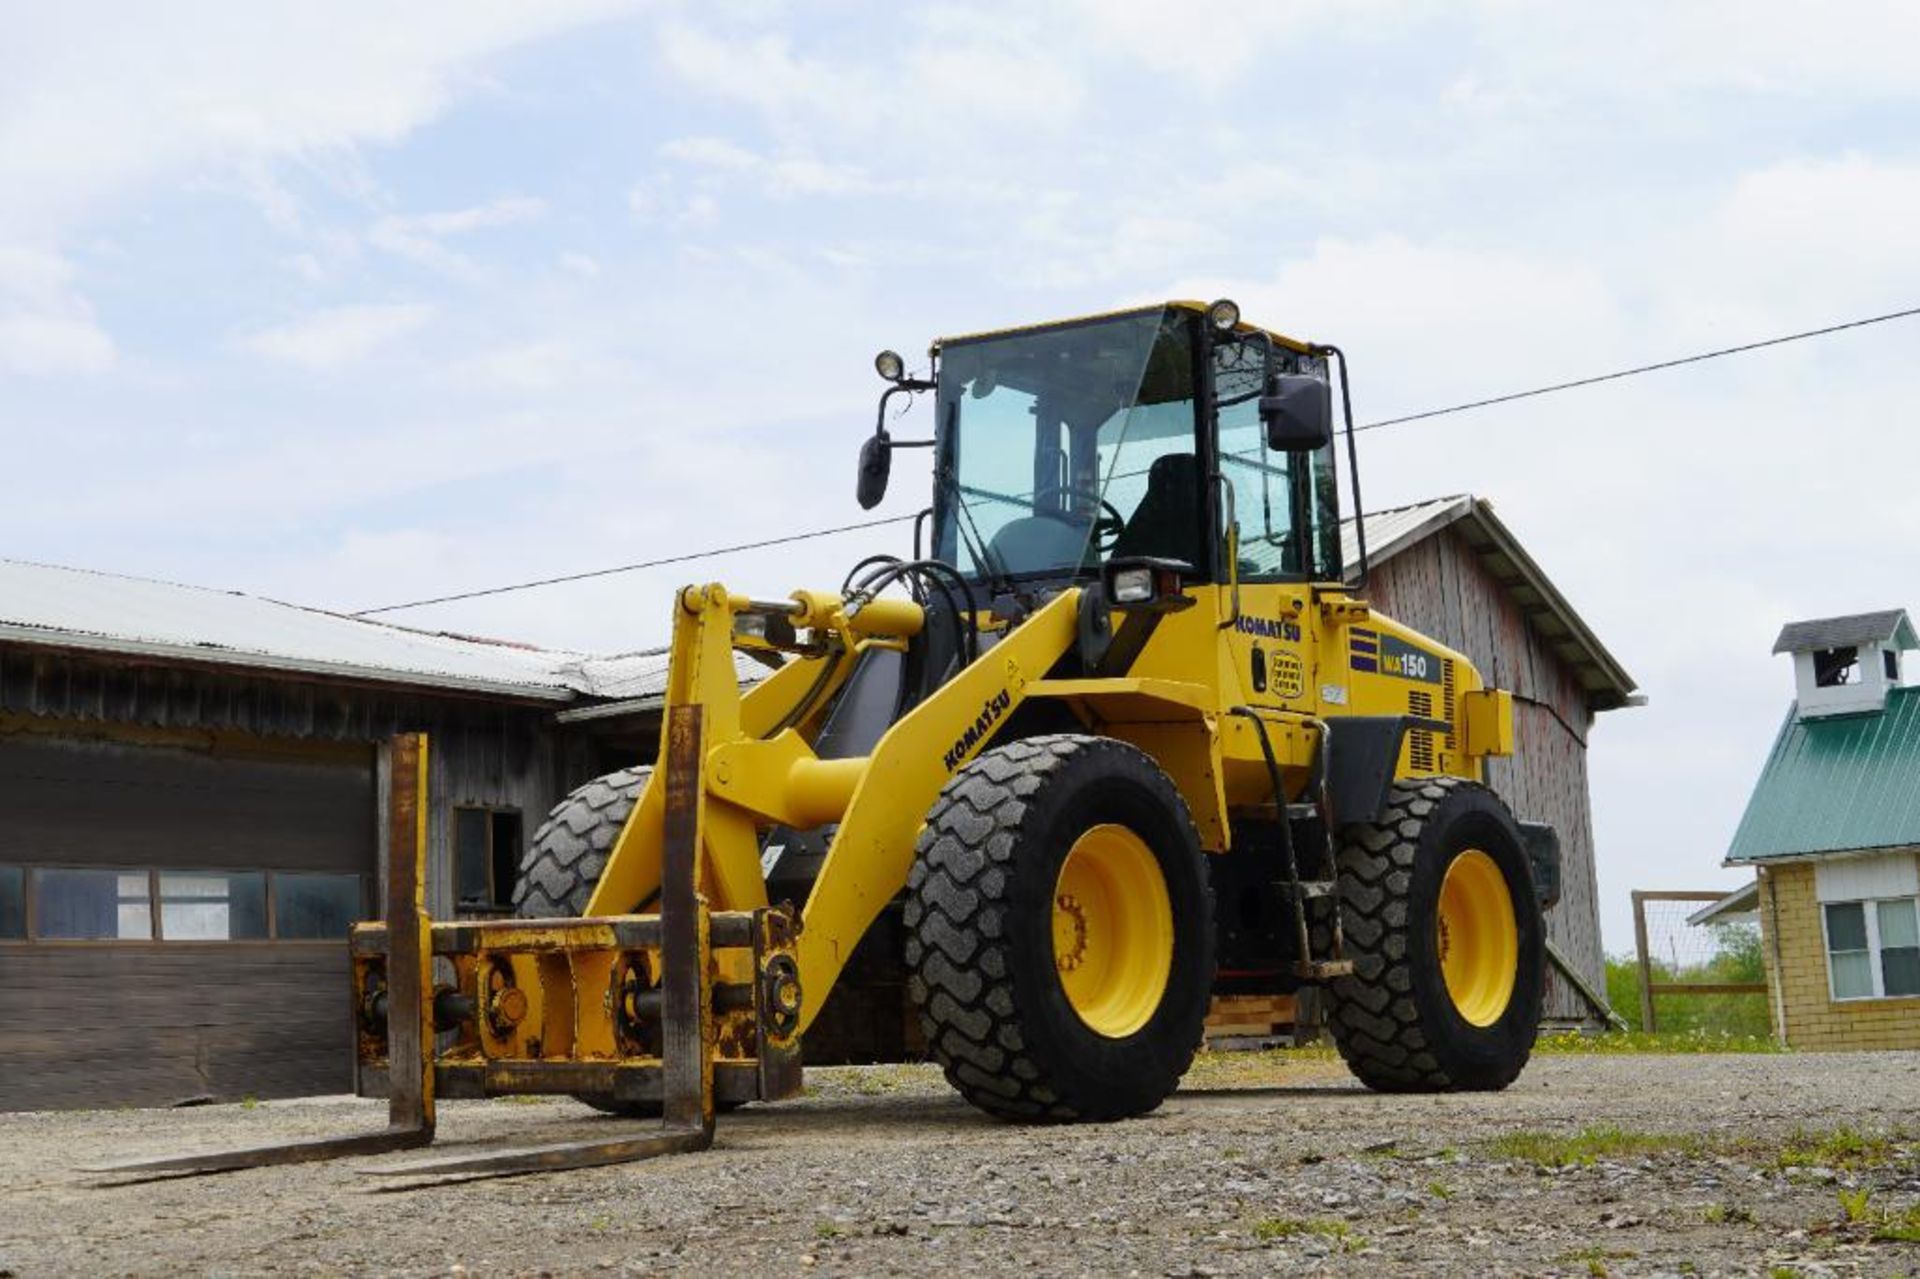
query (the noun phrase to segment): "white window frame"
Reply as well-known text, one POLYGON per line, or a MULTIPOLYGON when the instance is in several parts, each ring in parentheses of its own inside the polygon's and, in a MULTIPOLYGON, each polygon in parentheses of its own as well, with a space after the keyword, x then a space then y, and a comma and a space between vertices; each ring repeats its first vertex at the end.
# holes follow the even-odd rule
POLYGON ((1893 896, 1889 897, 1824 901, 1818 903, 1822 930, 1823 954, 1828 973, 1830 1002, 1858 1003, 1867 1000, 1920 999, 1920 994, 1886 994, 1878 921, 1878 907, 1880 903, 1902 901, 1911 903, 1920 918, 1920 897, 1893 896), (1833 952, 1828 931, 1826 910, 1831 906, 1850 904, 1862 907, 1873 992, 1867 995, 1841 996, 1836 993, 1832 960, 1833 952))

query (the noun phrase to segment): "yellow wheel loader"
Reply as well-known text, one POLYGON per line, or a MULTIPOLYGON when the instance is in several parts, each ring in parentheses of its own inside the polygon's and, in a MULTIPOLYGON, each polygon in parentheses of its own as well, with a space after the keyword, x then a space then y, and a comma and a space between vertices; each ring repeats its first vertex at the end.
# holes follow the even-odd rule
MULTIPOLYGON (((1543 984, 1543 910, 1557 895, 1560 853, 1551 828, 1517 820, 1484 783, 1485 760, 1512 750, 1512 704, 1462 656, 1370 608, 1363 527, 1353 520, 1353 563, 1342 547, 1333 389, 1338 372, 1348 490, 1360 502, 1344 354, 1251 325, 1226 301, 1181 303, 936 342, 925 378, 883 352, 879 425, 861 450, 857 497, 869 509, 882 498, 894 449, 931 448, 934 489, 909 558, 870 556, 839 587, 766 600, 707 584, 677 593, 660 761, 596 780, 557 806, 525 855, 514 920, 433 923, 419 911, 417 839, 396 817, 388 917, 353 934, 360 1091, 391 1098, 394 1122, 351 1149, 427 1141, 434 1097, 564 1092, 616 1113, 662 1118, 659 1134, 415 1164, 400 1172, 478 1174, 617 1161, 706 1143, 716 1108, 793 1095, 805 1062, 933 1059, 974 1106, 1016 1121, 1114 1120, 1150 1111, 1174 1090, 1196 1051, 1212 996, 1319 988, 1334 1041, 1357 1077, 1383 1091, 1499 1089, 1522 1070, 1536 1034, 1543 984), (932 398, 931 437, 895 440, 887 425, 896 396, 932 398), (771 673, 742 690, 735 651, 763 658, 771 673)), ((194 1168, 342 1153, 337 1144, 201 1158, 194 1168)))

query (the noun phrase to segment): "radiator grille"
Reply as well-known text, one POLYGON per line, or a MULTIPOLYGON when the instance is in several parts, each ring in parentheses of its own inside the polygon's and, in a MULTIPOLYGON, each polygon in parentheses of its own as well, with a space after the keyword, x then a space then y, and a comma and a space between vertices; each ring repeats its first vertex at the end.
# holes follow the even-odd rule
MULTIPOLYGON (((1411 766, 1416 770, 1432 772, 1435 768, 1434 744, 1432 731, 1417 728, 1409 731, 1409 758, 1411 766)), ((1431 693, 1423 691, 1410 691, 1408 698, 1410 714, 1418 718, 1433 719, 1433 702, 1431 693)))
POLYGON ((1450 753, 1457 751, 1456 692, 1455 663, 1450 658, 1442 661, 1443 699, 1442 717, 1452 729, 1444 738, 1444 747, 1450 753))

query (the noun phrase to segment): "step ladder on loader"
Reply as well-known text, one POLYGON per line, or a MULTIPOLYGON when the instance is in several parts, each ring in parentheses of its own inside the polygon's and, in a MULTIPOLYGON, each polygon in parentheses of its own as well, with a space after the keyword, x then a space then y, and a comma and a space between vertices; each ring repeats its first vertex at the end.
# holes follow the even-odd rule
POLYGON ((325 1139, 121 1163, 89 1170, 119 1176, 197 1174, 381 1153, 429 1145, 435 1136, 435 1100, 525 1094, 587 1095, 660 1110, 659 1125, 608 1139, 499 1150, 360 1171, 396 1177, 493 1176, 619 1163, 710 1146, 717 1101, 776 1100, 798 1094, 802 1078, 797 1029, 801 1002, 792 915, 784 908, 711 912, 699 890, 701 707, 675 705, 668 714, 662 884, 657 913, 583 918, 434 922, 424 908, 428 740, 423 733, 394 737, 385 921, 356 925, 351 934, 356 1092, 389 1099, 389 1123, 380 1131, 325 1139))

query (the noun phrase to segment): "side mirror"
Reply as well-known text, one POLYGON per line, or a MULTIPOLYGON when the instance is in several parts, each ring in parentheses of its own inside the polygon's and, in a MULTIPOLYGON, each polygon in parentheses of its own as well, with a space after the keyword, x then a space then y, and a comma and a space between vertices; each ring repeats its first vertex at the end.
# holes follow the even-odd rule
POLYGON ((892 441, 884 432, 878 432, 863 443, 859 455, 856 496, 861 509, 871 510, 883 499, 888 485, 892 452, 892 441))
POLYGON ((1292 453, 1313 452, 1330 443, 1332 438, 1332 414, 1329 385, 1317 378, 1303 375, 1282 375, 1276 379, 1274 392, 1259 399, 1259 414, 1266 431, 1268 447, 1276 451, 1292 453))

